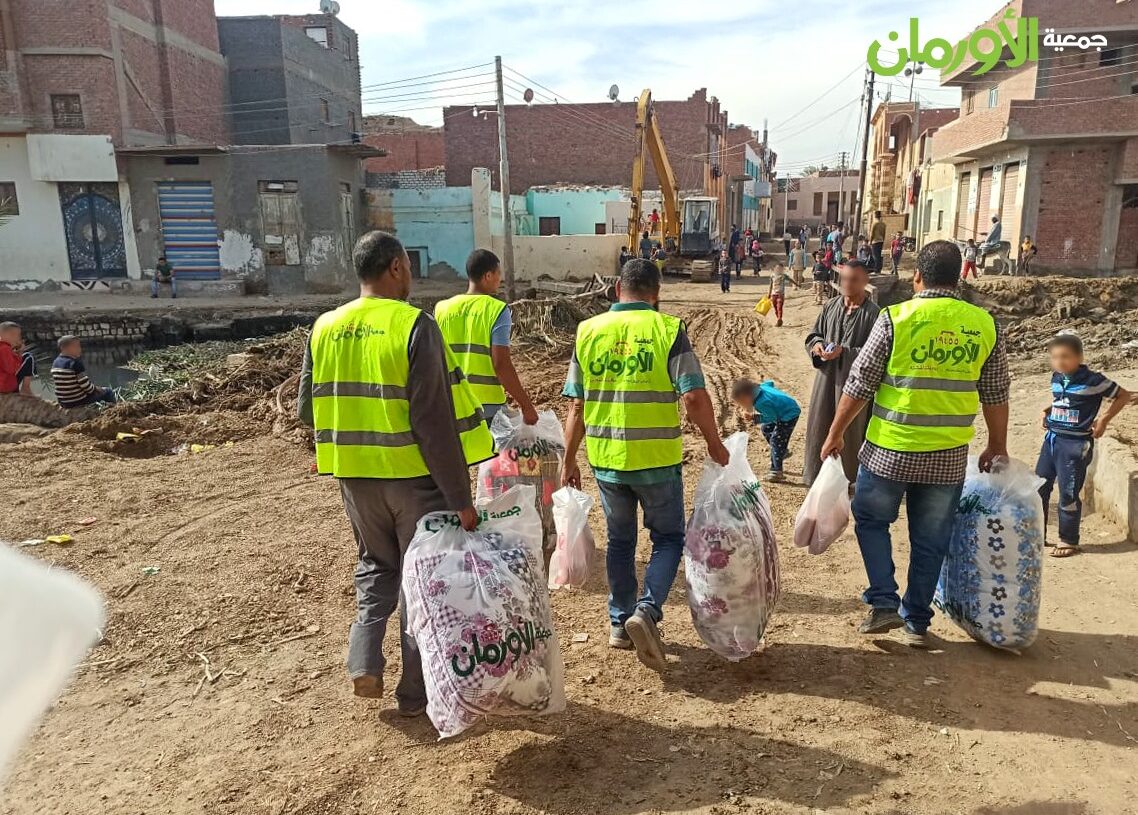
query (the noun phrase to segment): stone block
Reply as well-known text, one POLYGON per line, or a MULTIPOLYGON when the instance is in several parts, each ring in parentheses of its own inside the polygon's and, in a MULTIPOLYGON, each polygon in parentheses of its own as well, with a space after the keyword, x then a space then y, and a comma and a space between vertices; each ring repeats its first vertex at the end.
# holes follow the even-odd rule
POLYGON ((1085 502, 1092 511, 1099 513, 1122 525, 1130 541, 1138 542, 1138 459, 1131 447, 1112 437, 1104 437, 1096 442, 1095 456, 1089 469, 1085 490, 1085 502))

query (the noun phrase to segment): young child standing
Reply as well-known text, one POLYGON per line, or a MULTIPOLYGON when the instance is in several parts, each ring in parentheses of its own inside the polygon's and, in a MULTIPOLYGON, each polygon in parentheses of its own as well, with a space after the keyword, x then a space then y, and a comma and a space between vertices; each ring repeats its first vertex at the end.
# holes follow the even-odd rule
POLYGON ((899 274, 899 267, 904 251, 904 237, 902 232, 898 231, 891 242, 890 253, 892 264, 892 272, 895 277, 899 274))
POLYGON ((1036 468, 1036 475, 1046 480, 1040 490, 1046 516, 1053 488, 1059 484, 1058 515, 1059 542, 1052 551, 1052 557, 1068 557, 1079 552, 1082 501, 1080 495, 1094 451, 1094 440, 1103 435, 1111 419, 1133 400, 1133 395, 1099 372, 1091 370, 1083 362, 1082 340, 1075 333, 1060 333, 1048 343, 1053 372, 1051 385, 1052 404, 1043 411, 1042 422, 1046 431, 1036 468), (1098 415, 1104 399, 1113 399, 1105 413, 1098 415))
POLYGON ((1018 259, 1018 272, 1021 276, 1029 274, 1031 262, 1038 251, 1030 235, 1025 235, 1021 243, 1020 252, 1018 259))
POLYGON ((730 292, 731 278, 731 267, 732 263, 729 257, 727 249, 721 249, 718 265, 718 270, 721 286, 721 292, 726 293, 730 292))
POLYGON ((976 263, 977 257, 977 246, 974 239, 969 238, 963 252, 963 265, 961 279, 966 281, 970 271, 974 279, 978 279, 976 263))
POLYGON ((772 302, 776 320, 776 326, 780 328, 783 324, 783 316, 785 300, 785 291, 787 283, 800 289, 800 285, 792 279, 784 266, 779 264, 773 272, 768 295, 772 302))
POLYGON ((801 408, 793 397, 776 387, 771 379, 759 384, 748 378, 736 380, 732 390, 732 399, 743 409, 753 413, 753 422, 758 425, 771 450, 771 469, 767 480, 773 482, 782 482, 786 480, 783 470, 783 464, 788 455, 789 440, 794 430, 801 413, 801 408))
POLYGON ((816 251, 812 254, 814 262, 812 271, 813 285, 813 290, 815 298, 815 304, 822 305, 829 299, 830 285, 832 278, 832 269, 823 262, 821 253, 816 251))

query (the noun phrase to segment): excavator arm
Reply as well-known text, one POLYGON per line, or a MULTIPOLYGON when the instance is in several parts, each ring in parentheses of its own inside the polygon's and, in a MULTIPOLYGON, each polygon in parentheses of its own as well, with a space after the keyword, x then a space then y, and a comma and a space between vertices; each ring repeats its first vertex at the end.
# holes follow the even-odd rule
POLYGON ((629 220, 629 250, 634 256, 639 254, 639 226, 643 212, 642 200, 644 183, 645 152, 649 152, 661 185, 663 208, 661 216, 661 233, 665 249, 670 253, 678 251, 680 230, 679 201, 679 190, 675 175, 668 159, 661 132, 654 111, 650 89, 643 89, 638 101, 635 136, 636 142, 633 166, 630 215, 629 220))

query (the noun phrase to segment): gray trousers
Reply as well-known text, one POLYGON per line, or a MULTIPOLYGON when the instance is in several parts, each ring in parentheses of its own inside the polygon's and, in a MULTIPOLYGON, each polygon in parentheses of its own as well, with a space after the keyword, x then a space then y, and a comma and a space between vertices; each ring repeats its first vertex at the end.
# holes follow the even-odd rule
POLYGON ((428 476, 406 480, 344 479, 339 480, 345 509, 358 545, 359 558, 354 577, 358 610, 357 620, 350 627, 347 666, 351 679, 364 675, 383 676, 385 664, 382 648, 388 620, 398 607, 400 611, 402 674, 395 693, 399 705, 414 707, 426 702, 420 655, 412 638, 407 635, 405 610, 400 593, 403 557, 414 534, 417 521, 427 513, 447 509, 443 497, 432 478, 428 476))

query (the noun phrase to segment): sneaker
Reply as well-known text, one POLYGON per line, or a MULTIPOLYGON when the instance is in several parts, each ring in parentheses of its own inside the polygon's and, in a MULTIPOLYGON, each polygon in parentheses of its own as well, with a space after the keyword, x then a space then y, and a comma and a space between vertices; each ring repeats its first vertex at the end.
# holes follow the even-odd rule
POLYGON ((366 675, 366 674, 352 678, 353 688, 353 692, 355 696, 363 698, 376 699, 382 697, 384 690, 382 676, 366 675))
POLYGON ((858 628, 858 632, 864 634, 882 633, 905 626, 904 622, 897 610, 885 608, 873 608, 858 628))
POLYGON ((782 483, 787 481, 785 474, 781 471, 775 471, 771 470, 768 475, 768 481, 772 483, 782 483))
POLYGON ((927 631, 917 631, 908 624, 905 624, 901 636, 901 640, 903 644, 909 647, 917 649, 927 649, 929 646, 927 631))
POLYGON ((664 671, 666 664, 662 641, 660 637, 656 623, 644 609, 640 608, 625 622, 625 630, 635 646, 638 659, 646 666, 657 671, 664 671))
POLYGON ((629 650, 633 648, 633 643, 623 625, 612 625, 610 630, 609 645, 612 649, 629 650))

